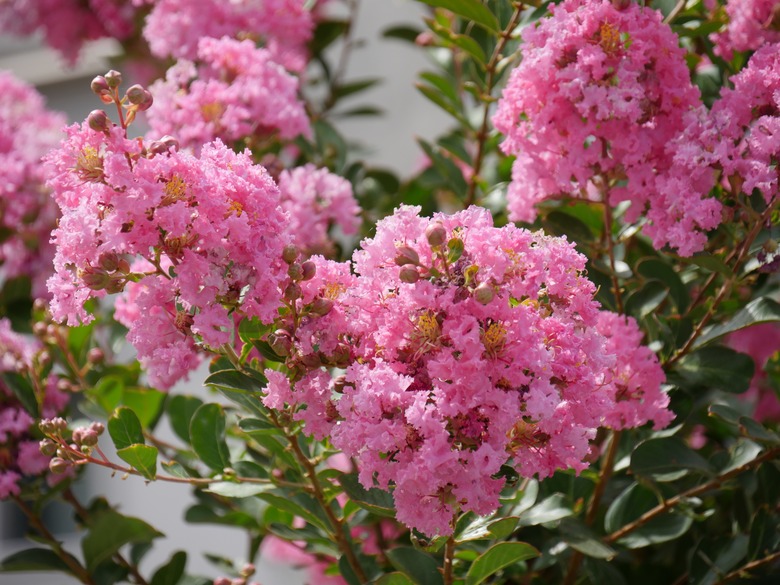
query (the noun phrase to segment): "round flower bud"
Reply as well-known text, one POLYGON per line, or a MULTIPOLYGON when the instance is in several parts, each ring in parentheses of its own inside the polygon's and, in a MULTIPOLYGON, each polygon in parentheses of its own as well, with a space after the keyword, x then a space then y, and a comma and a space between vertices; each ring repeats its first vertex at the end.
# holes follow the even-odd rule
POLYGON ((125 96, 130 103, 135 105, 139 105, 144 101, 145 97, 145 88, 138 84, 136 84, 127 89, 125 96))
POLYGON ((283 329, 279 329, 268 336, 268 342, 272 350, 278 355, 284 357, 289 356, 292 350, 292 340, 289 332, 283 329))
POLYGON ((443 245, 446 241, 447 235, 446 230, 442 222, 437 221, 432 223, 426 228, 425 233, 426 238, 430 246, 434 247, 443 245))
POLYGON ((83 284, 92 290, 98 291, 105 289, 110 283, 110 277, 106 272, 99 269, 89 268, 81 273, 81 277, 83 284))
POLYGON ((292 262, 288 267, 288 276, 295 281, 302 280, 303 274, 303 270, 302 265, 296 262, 292 262))
POLYGON ((153 104, 153 96, 148 90, 144 90, 143 100, 138 106, 138 111, 145 111, 149 109, 153 104))
POLYGON ((49 469, 52 473, 57 474, 61 474, 67 471, 69 463, 63 459, 59 457, 54 457, 49 464, 49 469))
POLYGON ((486 305, 492 301, 495 296, 494 290, 491 286, 486 283, 482 283, 476 287, 473 293, 474 299, 481 304, 486 305))
POLYGON ((110 124, 108 117, 104 110, 94 110, 88 115, 87 120, 89 127, 96 132, 106 132, 109 130, 110 124))
POLYGON ((72 437, 73 442, 77 445, 82 445, 84 436, 87 431, 88 430, 84 428, 80 427, 73 430, 72 437))
POLYGON ((171 149, 178 152, 179 146, 179 141, 170 135, 166 135, 161 138, 150 143, 147 150, 153 154, 163 154, 168 153, 171 149))
POLYGON ((301 280, 307 281, 314 277, 316 273, 316 266, 314 262, 310 261, 307 261, 302 264, 302 276, 301 280))
POLYGON ((323 316, 327 314, 332 310, 333 306, 333 301, 329 299, 321 297, 316 297, 312 303, 310 311, 313 315, 323 316))
POLYGON ((402 282, 413 284, 419 280, 419 273, 416 267, 411 265, 406 265, 401 268, 399 273, 399 277, 402 282))
POLYGON ((102 363, 105 359, 105 355, 102 349, 98 347, 95 347, 90 349, 87 355, 87 359, 88 363, 93 364, 98 364, 102 363))
POLYGON ((297 258, 299 254, 298 248, 293 244, 289 244, 284 247, 282 255, 284 261, 289 264, 293 263, 297 258))
POLYGON ((110 88, 105 76, 99 75, 92 80, 91 85, 91 90, 100 97, 104 94, 110 94, 110 88))
POLYGON ((85 429, 85 432, 83 433, 81 442, 82 446, 93 447, 98 444, 98 434, 90 429, 85 429))
POLYGON ((33 310, 36 312, 45 312, 48 308, 48 301, 44 299, 40 298, 36 298, 33 303, 33 310))
POLYGON ((300 286, 295 283, 291 283, 285 288, 284 295, 284 299, 288 301, 294 301, 300 298, 302 292, 300 286))
POLYGON ((120 259, 117 253, 109 252, 110 253, 105 253, 100 256, 98 263, 101 268, 108 272, 113 272, 117 270, 119 263, 120 259))
POLYGON ((72 391, 73 387, 70 381, 64 378, 60 378, 57 383, 57 389, 61 392, 67 393, 72 391))
POLYGON ((395 263, 400 266, 410 264, 419 265, 419 255, 414 249, 406 245, 396 246, 397 255, 395 259, 395 263))
POLYGON ((103 77, 107 83, 109 87, 113 89, 118 87, 122 82, 122 77, 121 73, 115 70, 111 70, 103 77))
POLYGON ((40 337, 46 334, 47 326, 44 322, 35 322, 33 326, 33 334, 40 337))
POLYGON ((244 577, 249 577, 253 575, 256 571, 256 569, 255 565, 251 563, 246 563, 240 572, 240 575, 244 577))
POLYGON ((104 427, 103 423, 98 422, 94 422, 90 424, 89 429, 94 432, 99 436, 102 435, 105 430, 105 425, 104 427))
POLYGON ((47 438, 40 441, 39 445, 39 449, 41 453, 45 456, 50 457, 54 455, 57 450, 57 446, 54 442, 47 438))
POLYGON ((229 578, 225 577, 219 577, 214 580, 213 585, 231 585, 231 581, 229 578))

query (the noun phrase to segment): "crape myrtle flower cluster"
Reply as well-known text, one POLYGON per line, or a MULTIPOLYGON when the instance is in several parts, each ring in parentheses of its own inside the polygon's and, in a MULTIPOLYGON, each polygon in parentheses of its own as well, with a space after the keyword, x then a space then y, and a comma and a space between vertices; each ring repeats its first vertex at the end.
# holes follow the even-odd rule
POLYGON ((724 31, 711 35, 716 45, 716 53, 728 60, 732 59, 734 51, 753 51, 767 44, 780 42, 780 2, 776 0, 728 0, 725 5, 725 11, 728 21, 724 31))
MULTIPOLYGON (((130 335, 153 384, 166 389, 192 365, 193 342, 183 340, 191 335, 208 348, 218 348, 231 341, 235 314, 272 322, 277 312, 279 286, 286 268, 281 258, 285 217, 279 206, 279 190, 263 167, 254 164, 247 153, 237 154, 218 141, 204 145, 199 156, 177 149, 176 141, 169 137, 150 142, 127 138, 125 125, 112 124, 102 110, 95 110, 83 124, 70 126, 61 147, 48 153, 49 182, 63 215, 52 237, 58 248, 54 261, 55 271, 48 284, 53 297, 52 316, 71 325, 92 320, 83 305, 90 298, 127 290, 138 307, 138 318, 130 322, 130 335), (130 264, 131 259, 145 260, 146 265, 130 264)), ((138 109, 152 105, 149 92, 133 85, 120 100, 118 72, 94 80, 93 89, 107 102, 126 108, 130 120, 138 109)))
MULTIPOLYGON (((49 468, 49 457, 39 451, 39 441, 35 437, 35 421, 19 401, 10 388, 0 378, 0 500, 20 494, 24 478, 40 476, 49 468)), ((0 319, 0 372, 24 375, 35 369, 43 369, 49 358, 36 343, 11 330, 10 322, 6 319, 0 319)), ((45 386, 35 389, 40 405, 41 417, 54 417, 61 413, 68 403, 69 396, 58 389, 56 376, 51 375, 45 378, 45 386)))
POLYGON ((205 37, 199 40, 195 61, 180 59, 167 73, 164 81, 159 81, 150 88, 155 97, 156 105, 147 115, 153 136, 176 135, 182 147, 198 151, 200 146, 217 138, 230 145, 244 138, 248 145, 277 135, 283 139, 292 139, 299 135, 309 136, 311 131, 304 105, 298 97, 299 80, 274 60, 272 53, 248 40, 239 41, 226 37, 219 39, 205 37))
POLYGON ((354 276, 346 266, 316 258, 316 275, 302 284, 295 313, 306 317, 272 335, 270 344, 286 357, 292 383, 282 372, 266 370, 269 382, 264 404, 280 410, 287 403, 315 438, 330 436, 333 445, 358 461, 363 486, 393 488, 398 520, 427 534, 450 534, 454 515, 461 510, 484 514, 495 511, 504 480, 497 475, 505 464, 513 465, 521 475, 547 477, 558 469, 583 470, 597 427, 626 428, 652 421, 659 428, 671 421, 667 397, 658 389, 664 376, 654 355, 640 344, 641 336, 634 320, 600 312, 593 285, 583 274, 586 260, 567 241, 514 227, 494 228, 489 211, 474 207, 450 216, 419 217, 419 208, 404 206, 377 224, 375 237, 363 241, 353 258, 354 276), (345 368, 345 375, 333 380, 323 366, 345 368))
POLYGON ((123 0, 8 0, 0 3, 0 29, 15 35, 29 35, 37 31, 42 32, 46 43, 57 51, 72 65, 76 62, 83 44, 88 41, 109 37, 121 40, 128 38, 135 31, 134 20, 136 13, 136 3, 123 0))
POLYGON ((707 110, 692 83, 677 37, 663 21, 661 12, 632 3, 620 8, 607 1, 567 0, 551 9, 552 15, 524 32, 523 61, 512 73, 492 122, 506 136, 501 149, 517 156, 508 193, 509 218, 518 221, 533 221, 538 213, 534 206, 545 199, 567 197, 591 199, 613 206, 624 201, 632 202, 624 218, 630 222, 646 221, 643 229, 658 249, 668 244, 684 257, 701 250, 707 242, 706 232, 721 224, 725 211, 721 202, 709 195, 720 175, 728 180, 732 191, 748 193, 758 189, 770 205, 777 192, 776 154, 778 114, 778 45, 760 47, 746 68, 732 78, 734 89, 725 88, 711 110, 707 110))
POLYGON ((271 54, 273 59, 291 71, 302 72, 308 61, 307 42, 313 37, 314 17, 303 0, 152 0, 152 9, 146 20, 143 32, 153 54, 158 57, 194 60, 198 58, 200 40, 205 37, 219 38, 226 36, 234 38, 249 37, 261 43, 271 54))
POLYGON ((776 379, 780 362, 780 326, 776 323, 764 323, 735 331, 727 338, 727 345, 735 350, 748 355, 754 360, 755 368, 754 374, 749 388, 741 397, 754 404, 753 417, 760 421, 780 421, 780 402, 767 368, 774 370, 776 379))
POLYGON ((46 110, 43 97, 30 86, 7 72, 0 72, 0 286, 7 280, 25 275, 31 278, 33 296, 46 296, 45 282, 52 271, 51 264, 55 249, 49 242, 49 235, 56 222, 57 208, 44 185, 45 178, 39 159, 62 138, 60 128, 66 123, 63 115, 46 110))

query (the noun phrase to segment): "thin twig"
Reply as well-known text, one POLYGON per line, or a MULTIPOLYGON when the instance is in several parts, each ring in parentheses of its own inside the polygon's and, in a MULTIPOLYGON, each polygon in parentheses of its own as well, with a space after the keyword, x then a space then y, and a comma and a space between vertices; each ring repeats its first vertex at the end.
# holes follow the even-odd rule
POLYGON ((720 585, 739 578, 747 578, 749 572, 755 569, 780 559, 780 551, 777 551, 763 558, 752 561, 733 571, 724 576, 721 580, 717 581, 714 585, 720 585))
POLYGON ((446 541, 444 552, 443 569, 443 581, 444 585, 453 585, 453 563, 455 548, 455 542, 454 537, 452 534, 446 541))

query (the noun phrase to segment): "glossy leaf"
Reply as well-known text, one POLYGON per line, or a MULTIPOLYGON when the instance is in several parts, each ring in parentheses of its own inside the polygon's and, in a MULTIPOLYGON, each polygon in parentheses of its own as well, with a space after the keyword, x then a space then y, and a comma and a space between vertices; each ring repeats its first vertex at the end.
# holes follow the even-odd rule
POLYGON ((266 380, 258 380, 246 374, 233 369, 216 371, 208 376, 204 382, 205 385, 212 386, 221 389, 225 389, 253 394, 259 392, 266 380))
POLYGON ((554 494, 529 509, 520 515, 520 526, 531 526, 555 521, 573 515, 571 508, 566 503, 566 497, 562 494, 554 494))
POLYGON ((674 371, 690 384, 712 388, 734 393, 744 393, 748 388, 754 372, 754 362, 750 357, 726 347, 716 346, 708 346, 700 349, 683 357, 678 363, 674 371))
POLYGON ((4 382, 6 387, 10 389, 28 413, 34 418, 39 418, 39 405, 32 385, 28 379, 15 372, 7 371, 9 372, 0 372, 0 378, 4 382))
POLYGON ((694 347, 700 347, 708 344, 733 332, 756 324, 770 322, 776 322, 780 321, 780 304, 769 298, 761 297, 750 302, 743 308, 738 311, 728 322, 707 328, 701 336, 696 340, 694 347))
POLYGON ((197 397, 185 395, 176 395, 169 398, 167 407, 168 419, 172 428, 176 435, 188 444, 190 443, 190 432, 189 428, 192 417, 197 410, 204 402, 197 397))
POLYGON ((233 498, 242 498, 251 497, 270 490, 275 489, 274 485, 270 483, 263 484, 257 483, 242 483, 225 481, 212 483, 205 491, 226 497, 233 498))
POLYGON ((148 429, 153 428, 162 413, 164 403, 167 396, 166 394, 155 389, 139 387, 130 387, 124 389, 122 396, 122 403, 135 412, 143 428, 148 429))
POLYGON ((639 274, 645 278, 662 282, 669 290, 670 295, 676 306, 679 313, 685 312, 690 302, 689 294, 679 275, 668 263, 656 258, 647 258, 639 263, 636 269, 639 274))
POLYGON ((708 475, 712 475, 712 470, 708 462, 689 447, 680 439, 676 437, 664 437, 647 440, 639 444, 632 453, 630 466, 632 471, 637 475, 653 478, 657 481, 672 481, 692 471, 708 475))
POLYGON ((120 458, 142 474, 148 480, 152 480, 156 479, 158 450, 156 447, 139 444, 134 444, 117 450, 117 454, 120 458))
POLYGON ((115 446, 118 450, 139 444, 143 445, 145 442, 142 426, 138 417, 133 410, 127 407, 119 407, 114 412, 108 421, 107 428, 115 446))
POLYGON ((184 551, 178 551, 172 555, 169 562, 159 567, 152 577, 150 585, 178 585, 184 573, 186 567, 187 555, 184 551))
POLYGON ((443 581, 442 576, 439 571, 439 565, 435 559, 429 555, 421 551, 411 547, 398 547, 387 552, 387 557, 390 562, 396 569, 404 574, 416 585, 442 585, 443 581))
POLYGON ((465 581, 466 585, 477 585, 500 570, 510 565, 539 556, 539 551, 529 544, 521 542, 503 542, 493 546, 478 557, 472 564, 468 571, 465 581))
POLYGON ((338 479, 350 499, 363 508, 375 514, 386 517, 395 518, 394 498, 389 492, 377 488, 365 489, 359 481, 357 474, 341 474, 338 479))
POLYGON ((466 19, 474 22, 482 26, 491 31, 498 32, 499 28, 497 19, 487 7, 477 0, 422 0, 425 4, 446 9, 466 19))
POLYGON ((148 542, 163 535, 160 532, 142 520, 132 517, 124 516, 110 509, 99 514, 92 524, 88 533, 82 541, 82 550, 88 569, 92 570, 99 564, 113 555, 124 545, 132 543, 148 542))
POLYGON ((214 402, 203 405, 196 410, 190 422, 190 437, 192 446, 201 461, 215 471, 220 471, 229 466, 229 453, 225 438, 225 415, 222 407, 214 402))

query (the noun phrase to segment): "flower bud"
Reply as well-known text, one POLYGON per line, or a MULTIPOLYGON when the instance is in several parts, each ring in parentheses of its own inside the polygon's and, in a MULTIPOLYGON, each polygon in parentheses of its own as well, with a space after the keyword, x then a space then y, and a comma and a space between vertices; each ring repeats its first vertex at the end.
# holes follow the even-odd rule
POLYGON ((38 312, 45 312, 48 307, 48 301, 42 298, 36 298, 33 303, 33 311, 38 312))
POLYGON ((80 446, 83 442, 84 435, 88 430, 84 428, 81 427, 74 429, 72 435, 72 439, 75 444, 80 446))
POLYGON ((91 429, 86 429, 82 436, 81 445, 88 447, 94 447, 98 442, 98 434, 91 429))
POLYGON ((87 359, 88 363, 93 364, 98 364, 103 363, 105 359, 105 355, 102 349, 98 347, 95 347, 90 349, 87 355, 87 359))
POLYGON ((292 262, 288 267, 288 276, 293 280, 297 281, 302 280, 303 274, 303 270, 302 265, 296 262, 292 262))
POLYGON ((395 259, 395 263, 400 266, 410 264, 419 265, 419 255, 414 249, 406 245, 396 246, 397 255, 395 259))
POLYGON ((120 259, 117 253, 112 252, 101 254, 98 262, 99 266, 104 270, 108 272, 113 272, 117 270, 119 263, 120 259))
POLYGON ((55 432, 61 433, 67 429, 67 422, 61 417, 57 417, 49 420, 52 424, 55 432))
POLYGON ((95 109, 88 115, 87 120, 89 127, 96 132, 109 132, 110 124, 107 114, 103 110, 95 109))
POLYGON ((292 350, 292 339, 289 332, 283 329, 279 329, 268 336, 268 342, 272 350, 278 355, 284 357, 289 356, 292 350))
POLYGON ((105 425, 104 427, 103 423, 97 422, 92 422, 89 427, 90 431, 91 431, 95 432, 98 436, 102 435, 105 430, 105 425))
POLYGON ((231 585, 231 581, 229 578, 225 577, 219 577, 214 580, 213 585, 231 585))
POLYGON ((145 97, 145 88, 138 84, 136 84, 127 89, 125 96, 130 103, 135 105, 139 105, 144 101, 145 97))
POLYGON ((153 104, 153 96, 148 90, 144 90, 143 100, 138 106, 138 111, 145 111, 149 109, 153 104))
POLYGON ((44 439, 39 442, 39 449, 42 455, 49 457, 53 456, 57 450, 57 446, 54 442, 47 438, 44 439))
POLYGON ((310 312, 315 315, 323 316, 329 313, 332 309, 334 304, 332 300, 322 297, 318 297, 312 302, 310 312))
POLYGON ((243 577, 247 578, 255 574, 256 570, 255 565, 251 563, 246 563, 239 573, 243 577))
POLYGON ((316 272, 316 264, 312 261, 307 261, 302 264, 302 275, 301 280, 306 281, 310 280, 315 276, 316 272))
POLYGON ((430 246, 434 247, 443 245, 446 242, 447 236, 446 230, 442 222, 438 221, 432 223, 426 228, 425 233, 426 238, 430 246))
POLYGON ((299 254, 298 248, 293 244, 287 244, 283 250, 282 257, 285 262, 289 264, 293 263, 297 258, 299 254))
POLYGON ((110 277, 105 271, 90 267, 81 272, 81 277, 83 284, 92 290, 99 291, 105 289, 110 283, 110 277))
POLYGON ((419 273, 416 267, 411 265, 405 265, 400 269, 399 277, 402 282, 411 284, 416 283, 419 279, 419 273))
POLYGON ((52 360, 50 353, 45 350, 41 350, 37 357, 37 364, 41 367, 46 368, 51 364, 52 360))
POLYGON ((57 390, 64 393, 68 393, 72 391, 73 387, 70 381, 61 377, 57 382, 56 386, 57 390))
POLYGON ((117 88, 122 82, 122 77, 121 73, 115 70, 111 70, 105 74, 104 78, 110 88, 113 89, 117 88))
POLYGON ((284 299, 288 301, 294 301, 300 298, 302 292, 300 286, 295 283, 291 283, 285 288, 284 295, 284 299))
POLYGON ((91 89, 96 95, 101 96, 105 94, 110 94, 110 88, 105 76, 99 75, 92 80, 91 85, 91 89))
POLYGON ((43 337, 46 333, 47 327, 46 323, 40 322, 35 322, 33 326, 33 334, 38 337, 43 337))
POLYGON ((49 469, 52 473, 57 474, 61 474, 66 472, 69 466, 69 463, 63 459, 58 457, 54 457, 49 464, 49 469))
POLYGON ((349 365, 351 354, 350 349, 347 345, 343 344, 339 344, 333 353, 330 357, 330 362, 337 367, 341 368, 345 368, 349 365))
POLYGON ((347 384, 346 375, 340 375, 333 380, 333 389, 336 393, 343 394, 344 389, 347 384))
POLYGON ((486 305, 492 301, 495 296, 494 290, 491 286, 486 283, 482 283, 476 287, 473 293, 474 299, 481 304, 486 305))
POLYGON ((153 154, 163 154, 167 153, 171 150, 178 151, 179 147, 179 141, 170 135, 166 135, 161 138, 150 143, 147 150, 153 154))

